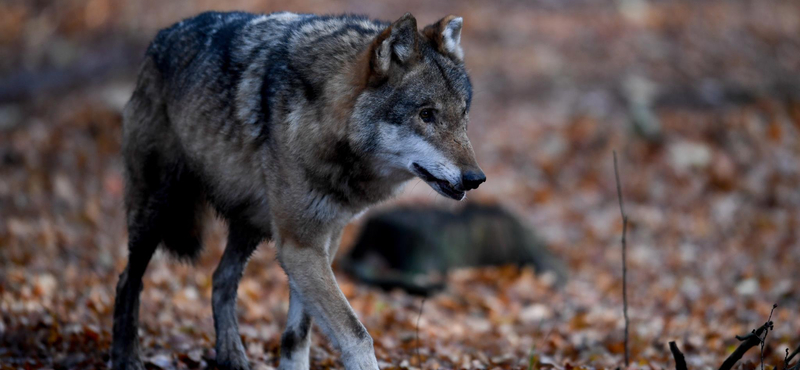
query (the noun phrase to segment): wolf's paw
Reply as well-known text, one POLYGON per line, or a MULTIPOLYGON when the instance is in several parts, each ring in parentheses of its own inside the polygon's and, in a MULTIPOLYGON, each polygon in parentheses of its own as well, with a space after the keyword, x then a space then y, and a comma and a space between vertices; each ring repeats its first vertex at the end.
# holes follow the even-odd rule
POLYGON ((346 370, 378 370, 380 369, 377 363, 377 361, 374 355, 370 357, 362 357, 356 358, 348 356, 343 356, 342 361, 344 365, 346 370))
POLYGON ((221 334, 218 333, 217 342, 215 347, 216 351, 216 365, 219 369, 232 370, 249 370, 250 368, 249 362, 243 345, 239 336, 238 331, 227 331, 221 334))
POLYGON ((341 360, 347 370, 379 370, 376 357, 370 340, 369 346, 359 346, 353 347, 343 352, 341 360))
POLYGON ((284 358, 281 358, 279 363, 278 370, 306 370, 310 369, 309 361, 307 359, 305 362, 299 361, 294 361, 288 360, 284 358))
POLYGON ((309 356, 307 351, 304 353, 295 353, 289 358, 282 356, 279 363, 278 370, 306 370, 310 369, 309 356))
POLYGON ((237 351, 226 352, 217 353, 216 361, 216 365, 218 369, 233 370, 250 370, 249 362, 245 354, 237 351))
POLYGON ((114 360, 112 368, 115 370, 145 370, 145 367, 142 361, 136 356, 128 357, 114 360))

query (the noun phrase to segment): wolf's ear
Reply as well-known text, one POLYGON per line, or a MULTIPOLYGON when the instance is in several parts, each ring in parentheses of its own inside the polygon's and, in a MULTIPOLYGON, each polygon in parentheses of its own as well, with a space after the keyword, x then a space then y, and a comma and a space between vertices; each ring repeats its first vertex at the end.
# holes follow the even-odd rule
POLYGON ((459 62, 463 62, 463 51, 460 44, 463 21, 461 17, 451 15, 441 19, 441 20, 424 28, 422 32, 434 45, 439 52, 448 56, 455 61, 459 62))
POLYGON ((406 13, 376 37, 371 47, 371 51, 370 66, 373 73, 381 77, 387 77, 393 61, 400 64, 406 64, 418 57, 419 52, 417 44, 418 40, 418 32, 416 19, 410 13, 406 13))

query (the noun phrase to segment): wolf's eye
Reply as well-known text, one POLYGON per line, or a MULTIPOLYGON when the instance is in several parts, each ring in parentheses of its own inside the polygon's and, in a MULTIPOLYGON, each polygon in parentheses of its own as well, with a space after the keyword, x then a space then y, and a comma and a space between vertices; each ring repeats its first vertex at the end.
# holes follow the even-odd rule
POLYGON ((426 109, 422 109, 419 114, 419 115, 423 122, 430 123, 434 122, 434 116, 433 109, 427 108, 426 109))

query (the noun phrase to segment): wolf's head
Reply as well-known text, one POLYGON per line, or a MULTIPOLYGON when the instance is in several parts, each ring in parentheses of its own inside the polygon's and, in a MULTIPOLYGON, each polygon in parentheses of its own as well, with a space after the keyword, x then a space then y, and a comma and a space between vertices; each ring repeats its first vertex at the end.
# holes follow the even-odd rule
POLYGON ((363 88, 356 101, 352 115, 356 133, 370 143, 370 152, 376 153, 381 170, 390 173, 405 173, 419 177, 442 195, 458 200, 463 199, 466 191, 476 189, 486 178, 476 161, 472 146, 467 136, 468 115, 472 97, 472 89, 464 64, 460 38, 463 21, 461 17, 449 16, 419 31, 414 17, 407 13, 377 36, 362 56, 358 76, 363 88))

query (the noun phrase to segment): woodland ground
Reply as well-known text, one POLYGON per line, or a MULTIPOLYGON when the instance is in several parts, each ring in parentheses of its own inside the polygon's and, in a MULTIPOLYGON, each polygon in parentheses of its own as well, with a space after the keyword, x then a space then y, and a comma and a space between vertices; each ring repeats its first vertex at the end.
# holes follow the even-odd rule
MULTIPOLYGON (((86 368, 107 366, 115 283, 126 262, 120 147, 120 110, 131 92, 138 60, 157 29, 205 9, 285 10, 328 13, 355 12, 392 20, 410 10, 424 25, 452 12, 465 18, 463 44, 476 91, 471 116, 470 137, 489 180, 470 199, 503 204, 524 217, 571 268, 570 281, 560 290, 527 269, 505 268, 457 271, 451 275, 447 291, 426 300, 420 317, 421 298, 366 287, 337 272, 341 287, 375 340, 376 354, 385 368, 527 368, 532 353, 541 368, 616 368, 622 365, 623 341, 620 245, 621 223, 613 178, 612 150, 618 151, 629 226, 628 241, 632 368, 659 369, 675 367, 666 343, 677 340, 692 369, 716 368, 738 343, 734 335, 748 333, 766 320, 773 303, 779 303, 763 357, 768 367, 783 364, 784 349, 800 343, 800 1, 758 1, 648 2, 629 0, 392 2, 240 0, 217 5, 209 1, 11 1, 0 2, 0 368, 86 368), (414 342, 418 318, 420 346, 414 342)), ((203 254, 195 264, 179 263, 159 253, 146 274, 141 311, 142 350, 150 368, 191 368, 208 366, 214 357, 211 311, 211 274, 223 250, 225 227, 213 220, 203 254)), ((239 290, 241 333, 254 366, 259 369, 277 367, 280 335, 288 309, 287 279, 275 260, 273 246, 264 244, 252 259, 239 290)), ((452 208, 458 205, 436 195, 425 185, 411 182, 396 202, 426 202, 452 208)), ((311 354, 313 368, 339 368, 338 355, 316 330, 311 354)), ((737 366, 752 370, 760 360, 754 348, 737 366)), ((356 234, 358 222, 346 231, 343 252, 356 234)))

